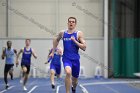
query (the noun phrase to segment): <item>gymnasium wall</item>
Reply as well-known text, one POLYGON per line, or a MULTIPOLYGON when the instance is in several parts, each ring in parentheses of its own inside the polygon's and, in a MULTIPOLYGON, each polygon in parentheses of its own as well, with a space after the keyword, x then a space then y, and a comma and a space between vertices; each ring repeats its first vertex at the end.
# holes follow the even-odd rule
POLYGON ((6 8, 2 6, 2 3, 5 3, 5 0, 0 0, 0 37, 5 37, 6 35, 6 8))
POLYGON ((67 29, 67 21, 68 17, 72 16, 76 17, 78 22, 77 25, 78 30, 84 31, 85 37, 94 38, 103 37, 103 26, 102 22, 103 16, 103 0, 8 0, 8 20, 8 31, 5 30, 6 14, 6 7, 5 0, 1 0, 0 5, 0 19, 2 19, 1 23, 0 24, 1 28, 0 29, 1 37, 6 37, 6 33, 8 33, 8 37, 13 38, 24 38, 28 37, 33 38, 51 38, 53 33, 49 33, 52 32, 54 32, 54 34, 58 32, 63 29, 67 29))

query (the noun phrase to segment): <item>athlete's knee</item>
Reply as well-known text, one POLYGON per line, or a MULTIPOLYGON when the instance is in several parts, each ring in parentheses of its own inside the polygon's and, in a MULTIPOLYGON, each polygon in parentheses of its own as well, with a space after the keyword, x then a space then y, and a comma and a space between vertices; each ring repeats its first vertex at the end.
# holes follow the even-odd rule
POLYGON ((27 72, 27 68, 25 67, 22 68, 24 74, 25 73, 27 72))
POLYGON ((71 76, 71 68, 65 68, 65 71, 67 76, 71 76))
POLYGON ((50 74, 53 75, 55 75, 55 71, 53 70, 51 70, 50 74))

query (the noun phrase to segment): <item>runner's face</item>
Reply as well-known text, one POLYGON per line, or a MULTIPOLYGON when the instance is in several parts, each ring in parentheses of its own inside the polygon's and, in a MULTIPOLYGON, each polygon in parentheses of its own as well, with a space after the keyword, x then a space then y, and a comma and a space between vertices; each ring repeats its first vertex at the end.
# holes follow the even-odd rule
POLYGON ((7 41, 7 47, 10 48, 11 48, 12 44, 13 43, 9 41, 8 43, 7 41))
POLYGON ((30 40, 26 40, 25 42, 26 46, 30 46, 30 42, 31 44, 30 40))
POLYGON ((76 25, 76 23, 75 19, 69 19, 68 22, 68 29, 72 30, 75 29, 76 25))

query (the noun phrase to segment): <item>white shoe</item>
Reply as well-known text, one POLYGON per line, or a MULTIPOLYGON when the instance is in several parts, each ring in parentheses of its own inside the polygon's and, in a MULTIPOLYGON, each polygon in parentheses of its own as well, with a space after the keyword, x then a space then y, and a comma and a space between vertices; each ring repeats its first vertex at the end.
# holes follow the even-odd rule
POLYGON ((23 87, 23 90, 26 91, 27 91, 27 89, 24 85, 23 87))
POLYGON ((9 85, 10 84, 6 84, 5 90, 6 89, 8 89, 9 85))

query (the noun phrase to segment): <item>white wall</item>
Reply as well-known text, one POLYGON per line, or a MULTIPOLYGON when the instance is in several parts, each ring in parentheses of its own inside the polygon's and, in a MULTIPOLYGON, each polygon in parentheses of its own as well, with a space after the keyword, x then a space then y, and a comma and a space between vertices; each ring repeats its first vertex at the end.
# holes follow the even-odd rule
MULTIPOLYGON (((35 50, 38 56, 38 60, 32 59, 32 63, 38 68, 43 70, 44 71, 45 71, 46 67, 44 64, 44 63, 46 60, 48 54, 48 50, 52 45, 52 40, 50 39, 42 39, 38 40, 32 40, 31 45, 35 50)), ((103 39, 94 39, 92 40, 88 39, 86 40, 87 44, 87 49, 84 53, 86 54, 84 55, 87 55, 100 62, 104 62, 103 49, 104 45, 103 43, 103 39)), ((85 67, 85 75, 88 77, 90 77, 94 75, 96 64, 97 66, 96 62, 92 61, 89 59, 81 55, 81 66, 85 67)), ((24 47, 24 41, 23 39, 15 40, 17 39, 12 39, 13 45, 13 47, 17 49, 19 51, 20 48, 24 47)), ((5 62, 0 59, 0 77, 3 77, 4 63, 5 62)), ((9 39, 2 40, 1 38, 0 43, 0 54, 2 50, 2 47, 5 47, 6 43, 6 41, 9 39)), ((20 74, 20 65, 18 68, 14 67, 14 73, 17 78, 20 74)), ((44 77, 44 73, 43 74, 38 72, 39 73, 37 73, 39 77, 44 77)), ((59 44, 62 45, 62 42, 59 44)), ((48 64, 47 66, 49 66, 48 64)))
POLYGON ((4 8, 2 4, 7 0, 0 0, 0 37, 5 37, 6 35, 6 9, 5 6, 4 8))
MULTIPOLYGON (((101 21, 99 21, 99 19, 103 19, 103 0, 9 0, 9 9, 8 7, 9 12, 8 16, 9 20, 9 29, 8 34, 9 32, 9 37, 14 38, 24 38, 28 37, 33 38, 45 38, 52 37, 51 34, 46 31, 42 28, 39 26, 43 26, 55 32, 57 32, 61 30, 66 28, 67 24, 67 21, 68 17, 72 16, 76 17, 78 21, 77 28, 82 31, 84 32, 86 37, 92 37, 90 38, 97 37, 102 37, 103 35, 103 25, 101 21), (73 6, 73 3, 75 3, 75 6, 73 6), (92 14, 93 16, 89 15, 92 14)), ((5 14, 4 12, 5 6, 0 6, 0 13, 5 14)), ((0 20, 1 18, 4 22, 5 16, 0 16, 0 20)), ((1 33, 3 33, 3 30, 0 30, 0 34, 1 33)), ((4 28, 6 27, 2 26, 2 28, 0 26, 0 29, 4 28)), ((1 25, 6 24, 2 22, 1 25)), ((5 34, 2 35, 5 36, 5 34)))

